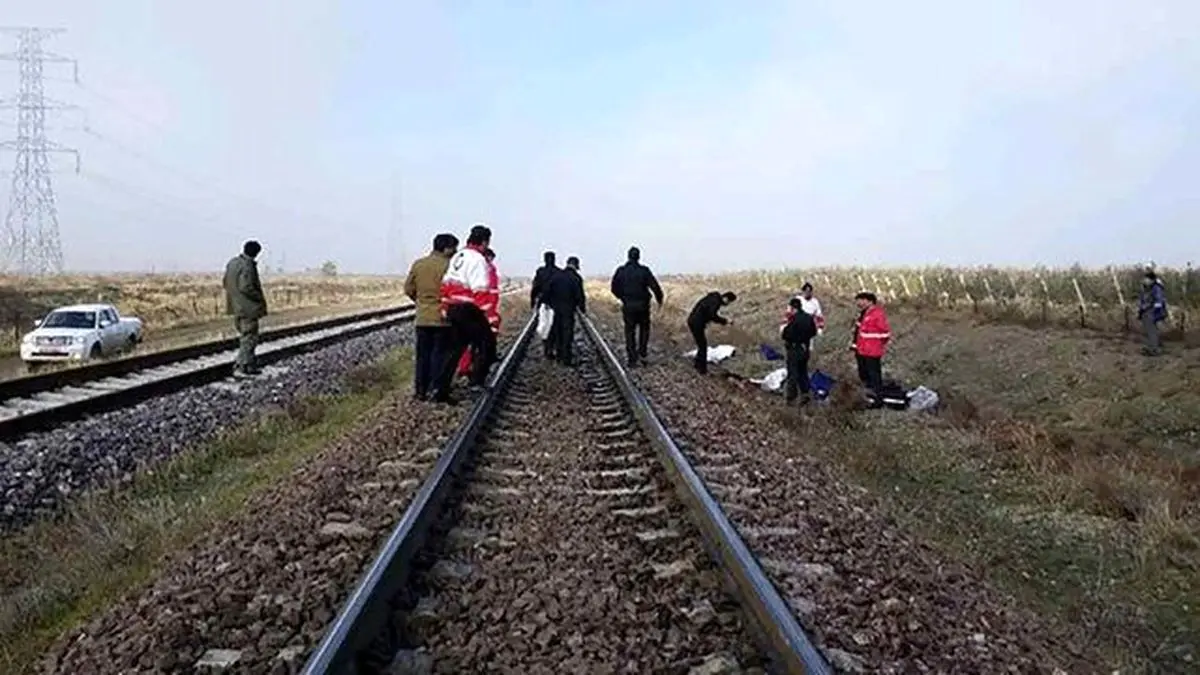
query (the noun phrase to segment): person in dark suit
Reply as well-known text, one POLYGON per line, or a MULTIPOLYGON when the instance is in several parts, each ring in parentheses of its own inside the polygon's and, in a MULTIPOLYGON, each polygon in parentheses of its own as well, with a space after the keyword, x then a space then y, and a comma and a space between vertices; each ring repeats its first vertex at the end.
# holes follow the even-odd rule
POLYGON ((552 277, 543 296, 544 300, 554 311, 554 336, 556 340, 555 352, 557 360, 568 366, 573 364, 573 346, 576 312, 586 312, 586 300, 582 278, 578 272, 580 263, 577 257, 572 256, 567 259, 566 266, 552 277))

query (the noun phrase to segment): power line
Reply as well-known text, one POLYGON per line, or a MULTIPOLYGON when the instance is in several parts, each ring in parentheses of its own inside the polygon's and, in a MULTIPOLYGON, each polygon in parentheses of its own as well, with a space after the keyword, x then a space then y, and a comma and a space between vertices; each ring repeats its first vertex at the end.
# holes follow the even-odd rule
POLYGON ((344 229, 344 224, 339 224, 318 216, 303 215, 288 208, 274 205, 240 194, 202 177, 198 174, 157 159, 106 134, 101 133, 92 127, 85 125, 81 131, 98 139, 153 167, 172 173, 195 186, 231 200, 240 202, 244 205, 261 211, 283 216, 294 221, 307 221, 320 224, 336 230, 344 229))
POLYGON ((45 120, 47 110, 73 107, 49 100, 45 95, 43 70, 46 63, 71 63, 77 80, 79 74, 77 61, 43 50, 42 41, 65 31, 58 29, 0 27, 0 32, 15 35, 18 42, 18 51, 0 55, 0 60, 16 61, 19 67, 20 85, 17 98, 0 106, 17 109, 17 132, 15 141, 0 143, 0 149, 12 149, 16 154, 9 207, 4 223, 3 250, 0 254, 0 269, 35 275, 62 272, 64 267, 56 201, 48 155, 55 152, 73 154, 79 171, 79 151, 51 141, 46 137, 45 120))

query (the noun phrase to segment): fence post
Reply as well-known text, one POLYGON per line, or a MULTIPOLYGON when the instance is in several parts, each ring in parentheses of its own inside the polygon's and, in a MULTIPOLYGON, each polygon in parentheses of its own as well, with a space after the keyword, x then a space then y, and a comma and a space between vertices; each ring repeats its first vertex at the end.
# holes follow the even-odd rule
POLYGON ((927 295, 928 291, 925 276, 923 273, 919 273, 918 280, 920 284, 922 295, 927 295))
POLYGON ((1085 300, 1080 287, 1076 278, 1072 276, 1072 283, 1079 303, 1080 315, 1080 323, 1081 327, 1086 327, 1086 309, 1085 300))
POLYGON ((911 298, 911 292, 905 275, 901 274, 899 276, 904 293, 906 298, 911 298))
POLYGON ((1042 320, 1043 324, 1049 323, 1048 311, 1052 301, 1051 300, 1048 286, 1045 280, 1039 271, 1036 275, 1037 280, 1038 280, 1043 291, 1042 312, 1042 320))
POLYGON ((962 288, 962 290, 966 298, 972 305, 972 309, 974 313, 978 313, 978 305, 974 297, 970 292, 965 280, 965 276, 961 271, 958 275, 958 279, 962 288))
POLYGON ((1117 299, 1121 309, 1123 320, 1123 332, 1129 332, 1130 328, 1129 313, 1122 289, 1119 282, 1115 269, 1110 266, 1109 270, 1116 294, 1117 299))

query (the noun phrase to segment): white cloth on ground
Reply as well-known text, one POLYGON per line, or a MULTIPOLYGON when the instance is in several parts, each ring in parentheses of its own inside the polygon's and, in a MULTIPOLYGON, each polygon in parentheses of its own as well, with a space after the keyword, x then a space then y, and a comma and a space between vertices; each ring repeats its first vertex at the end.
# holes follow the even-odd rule
MULTIPOLYGON (((718 345, 707 348, 707 362, 711 364, 717 364, 733 356, 736 351, 736 347, 732 345, 718 345)), ((697 350, 693 349, 682 355, 688 358, 695 358, 697 350)))

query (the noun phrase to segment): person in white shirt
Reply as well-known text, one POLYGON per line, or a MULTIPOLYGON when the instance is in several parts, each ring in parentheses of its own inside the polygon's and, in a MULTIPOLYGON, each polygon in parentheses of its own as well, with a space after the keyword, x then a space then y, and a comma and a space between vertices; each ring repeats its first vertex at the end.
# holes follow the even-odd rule
MULTIPOLYGON (((817 336, 824 334, 825 320, 820 302, 813 294, 813 285, 809 282, 805 282, 802 287, 800 293, 793 297, 800 300, 801 310, 813 317, 814 322, 817 328, 817 336)), ((789 323, 797 310, 790 302, 784 320, 780 327, 781 335, 783 330, 789 323)), ((811 340, 808 348, 811 353, 811 340)))

